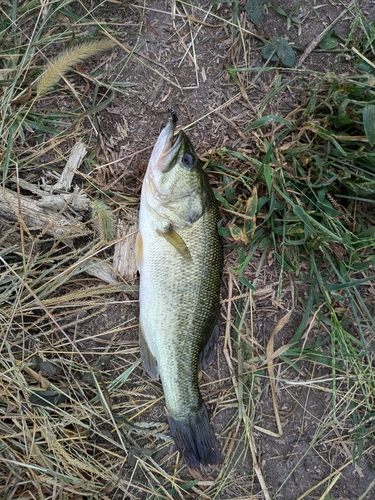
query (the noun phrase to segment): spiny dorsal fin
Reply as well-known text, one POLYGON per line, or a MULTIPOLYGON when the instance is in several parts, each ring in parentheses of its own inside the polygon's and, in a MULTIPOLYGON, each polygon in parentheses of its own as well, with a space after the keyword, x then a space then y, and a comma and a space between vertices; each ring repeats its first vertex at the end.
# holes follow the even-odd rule
POLYGON ((158 234, 163 237, 187 260, 191 262, 192 258, 190 252, 184 241, 171 226, 167 231, 163 231, 157 230, 158 234))

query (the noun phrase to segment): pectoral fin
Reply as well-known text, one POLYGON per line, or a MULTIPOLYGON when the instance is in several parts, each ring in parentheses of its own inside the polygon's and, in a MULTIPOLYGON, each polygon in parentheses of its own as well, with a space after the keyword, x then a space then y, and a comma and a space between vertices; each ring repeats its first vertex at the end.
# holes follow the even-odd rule
POLYGON ((142 361, 144 368, 151 378, 155 380, 159 379, 159 374, 157 365, 157 361, 151 352, 145 339, 145 337, 142 329, 142 325, 140 323, 139 328, 139 333, 140 353, 142 361))
POLYGON ((192 258, 190 252, 184 241, 171 226, 167 231, 163 231, 157 230, 158 234, 163 237, 187 260, 191 262, 192 258))
POLYGON ((138 271, 142 270, 141 269, 143 258, 143 241, 142 236, 140 232, 138 232, 136 240, 135 250, 136 254, 136 263, 138 271))

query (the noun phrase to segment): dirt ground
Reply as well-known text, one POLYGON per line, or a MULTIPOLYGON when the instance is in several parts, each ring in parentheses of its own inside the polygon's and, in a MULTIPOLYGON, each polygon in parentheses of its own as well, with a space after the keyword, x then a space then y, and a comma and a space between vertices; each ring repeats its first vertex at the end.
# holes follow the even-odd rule
MULTIPOLYGON (((151 148, 167 118, 167 106, 173 106, 179 117, 179 125, 186 128, 198 154, 207 158, 217 147, 255 151, 256 142, 252 133, 242 132, 254 120, 277 75, 286 80, 293 74, 284 70, 260 73, 253 71, 238 73, 235 81, 228 73, 227 68, 262 68, 261 37, 282 36, 294 45, 302 79, 333 70, 342 74, 354 71, 351 51, 337 60, 337 53, 315 50, 308 54, 309 46, 353 2, 330 0, 326 2, 294 2, 280 0, 276 3, 287 13, 298 17, 300 24, 293 22, 288 30, 287 19, 269 7, 265 20, 256 27, 246 20, 244 2, 240 2, 239 13, 242 29, 235 44, 230 27, 231 11, 231 4, 210 5, 207 1, 193 2, 194 6, 177 2, 175 11, 169 1, 149 0, 145 3, 103 2, 95 11, 95 18, 101 22, 115 22, 123 27, 117 38, 123 45, 85 65, 85 70, 104 63, 109 82, 133 82, 132 92, 121 96, 117 94, 107 107, 98 113, 100 144, 97 163, 104 165, 95 176, 97 184, 135 200, 139 199, 142 180, 151 148), (132 51, 125 69, 115 65, 126 50, 132 51)), ((217 357, 201 378, 202 394, 208 405, 226 464, 224 481, 217 466, 195 473, 184 469, 178 476, 186 480, 198 478, 213 484, 223 481, 224 486, 214 499, 239 499, 266 498, 258 478, 263 477, 270 498, 283 500, 316 499, 355 500, 359 498, 375 499, 374 491, 361 497, 374 479, 375 454, 370 446, 359 465, 353 465, 352 451, 341 438, 351 430, 345 421, 333 426, 331 391, 328 370, 306 362, 297 363, 298 371, 280 361, 275 361, 277 400, 280 413, 281 436, 276 423, 272 393, 265 367, 254 372, 252 363, 246 360, 242 383, 244 408, 254 426, 250 429, 256 449, 251 454, 248 432, 238 414, 229 359, 236 369, 237 355, 234 337, 228 353, 223 351, 225 335, 224 322, 228 312, 228 294, 237 295, 232 269, 235 263, 227 241, 222 291, 222 310, 223 326, 217 347, 217 357), (307 384, 312 379, 322 382, 307 384)), ((106 375, 113 378, 139 358, 137 335, 138 307, 136 293, 130 292, 100 309, 81 311, 75 317, 75 325, 67 328, 89 360, 106 375), (128 358, 124 360, 121 353, 125 345, 128 358)), ((300 323, 304 312, 292 289, 303 295, 306 291, 301 283, 292 283, 285 277, 281 301, 277 297, 280 271, 271 251, 257 276, 261 255, 256 253, 245 274, 251 282, 257 277, 257 291, 252 295, 243 334, 245 345, 254 347, 255 356, 264 356, 272 332, 279 321, 291 311, 283 328, 275 336, 275 350, 289 343, 300 323)), ((297 82, 295 87, 289 86, 268 104, 268 111, 285 116, 303 102, 305 98, 297 82)), ((128 379, 129 392, 139 390, 145 402, 162 397, 161 385, 149 380, 140 364, 128 379)), ((138 422, 157 422, 167 432, 164 406, 161 402, 139 415, 138 422)), ((335 25, 334 31, 346 39, 356 11, 352 7, 335 25)), ((174 447, 170 442, 159 459, 165 468, 172 467, 174 447)), ((356 2, 371 20, 375 18, 375 3, 364 0, 356 2)), ((120 218, 136 222, 138 202, 124 213, 119 212, 120 218)), ((131 463, 125 463, 123 470, 124 478, 138 480, 131 463)), ((208 173, 214 188, 220 188, 218 175, 208 173)), ((90 2, 77 3, 77 13, 83 13, 90 2)), ((185 498, 209 498, 194 491, 185 498)), ((320 335, 319 327, 313 324, 311 335, 320 335)), ((112 403, 115 408, 121 408, 121 396, 112 403)), ((114 499, 127 498, 122 494, 112 493, 114 499)), ((143 498, 139 490, 133 490, 132 495, 143 498)), ((136 285, 138 279, 135 275, 130 284, 136 285)))

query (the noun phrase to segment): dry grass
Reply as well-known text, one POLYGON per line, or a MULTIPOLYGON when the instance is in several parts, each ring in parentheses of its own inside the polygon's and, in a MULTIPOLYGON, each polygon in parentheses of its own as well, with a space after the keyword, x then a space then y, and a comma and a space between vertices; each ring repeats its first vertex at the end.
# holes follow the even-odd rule
MULTIPOLYGON (((361 119, 364 101, 371 106, 374 100, 371 78, 334 77, 310 72, 253 65, 259 50, 248 46, 251 31, 240 10, 231 20, 226 7, 191 10, 189 4, 172 2, 169 28, 180 51, 175 76, 167 64, 149 57, 141 42, 145 29, 159 31, 147 21, 153 5, 130 7, 137 17, 112 19, 118 4, 103 2, 112 15, 68 1, 60 4, 46 2, 6 3, 3 8, 1 87, 0 153, 3 185, 16 195, 18 202, 11 205, 13 217, 0 216, 0 237, 0 495, 8 500, 98 498, 103 499, 266 498, 286 497, 305 461, 318 456, 327 467, 297 498, 329 498, 346 470, 352 467, 362 477, 361 461, 371 461, 374 390, 372 342, 374 322, 370 312, 375 291, 371 277, 374 263, 372 195, 375 187, 373 168, 374 155, 361 119), (238 149, 214 147, 204 156, 222 208, 226 256, 222 295, 223 351, 200 383, 222 446, 222 463, 217 467, 191 472, 179 459, 169 435, 164 412, 161 387, 147 378, 139 364, 136 276, 120 276, 112 259, 117 240, 113 223, 120 217, 132 225, 136 220, 139 195, 139 170, 131 162, 144 162, 143 149, 135 140, 132 148, 116 156, 106 140, 99 140, 97 114, 110 106, 116 96, 134 96, 127 103, 129 109, 138 98, 124 75, 138 77, 139 100, 147 102, 148 94, 139 92, 145 74, 169 88, 154 107, 162 110, 170 93, 202 90, 202 64, 198 57, 201 31, 219 29, 230 39, 227 93, 189 121, 187 128, 217 121, 243 143, 238 149), (87 195, 88 208, 79 213, 69 196, 50 217, 51 225, 41 230, 32 225, 20 208, 24 200, 42 201, 58 181, 78 136, 82 137, 90 150, 74 178, 77 194, 87 195), (307 445, 290 457, 289 472, 276 487, 265 464, 284 460, 279 443, 294 437, 292 423, 297 429, 296 447, 308 435, 307 445), (87 36, 95 40, 105 37, 117 45, 113 54, 96 55, 89 68, 76 65, 86 57, 74 47, 87 47, 87 36), (303 104, 284 114, 278 108, 292 90, 303 97, 303 104), (62 66, 42 86, 44 65, 57 57, 62 66), (71 221, 70 229, 57 237, 54 232, 57 215, 71 221), (336 109, 345 106, 352 122, 337 123, 336 109), (276 447, 271 454, 264 451, 270 443, 276 447), (344 88, 350 103, 340 100, 344 88), (115 169, 129 160, 123 173, 115 169), (260 84, 257 100, 250 95, 260 84), (77 238, 77 226, 85 231, 77 238)), ((364 62, 374 59, 360 12, 352 11, 355 27, 366 34, 360 45, 354 27, 348 39, 364 62)), ((372 493, 374 481, 361 494, 361 499, 372 493)), ((212 146, 216 132, 206 131, 212 146)))

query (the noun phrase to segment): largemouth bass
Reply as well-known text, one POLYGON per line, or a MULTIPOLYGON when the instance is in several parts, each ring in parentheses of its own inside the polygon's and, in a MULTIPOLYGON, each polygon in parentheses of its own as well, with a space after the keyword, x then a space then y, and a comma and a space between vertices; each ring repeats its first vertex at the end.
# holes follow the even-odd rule
POLYGON ((140 273, 140 301, 139 336, 142 361, 145 369, 152 378, 156 379, 160 376, 164 393, 170 431, 178 449, 189 466, 195 468, 200 464, 215 464, 220 458, 216 437, 210 423, 206 407, 199 392, 198 381, 198 365, 209 356, 216 333, 219 316, 219 290, 222 266, 222 246, 217 227, 219 214, 214 194, 190 141, 182 130, 174 137, 176 114, 171 111, 171 118, 160 134, 151 155, 142 188, 138 235, 136 248, 138 269, 140 273))

